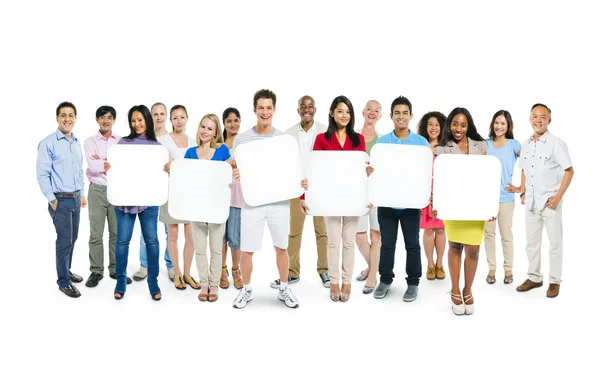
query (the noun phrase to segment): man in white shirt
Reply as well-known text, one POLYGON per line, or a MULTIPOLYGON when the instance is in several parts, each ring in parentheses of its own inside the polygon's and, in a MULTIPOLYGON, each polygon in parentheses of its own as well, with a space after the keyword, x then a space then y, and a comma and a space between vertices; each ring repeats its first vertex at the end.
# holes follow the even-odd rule
MULTIPOLYGON (((298 100, 298 107, 297 111, 300 117, 301 121, 286 130, 285 133, 293 136, 297 141, 303 165, 305 165, 308 153, 312 151, 315 139, 318 134, 326 132, 327 126, 314 121, 314 116, 317 110, 314 100, 311 96, 305 95, 298 100)), ((305 217, 300 207, 300 198, 295 198, 290 200, 290 227, 288 239, 289 269, 288 282, 291 284, 299 281, 300 277, 300 250, 305 217)), ((328 273, 327 248, 327 237, 326 228, 323 217, 316 215, 313 219, 317 248, 317 271, 324 287, 330 288, 330 281, 328 273)), ((271 288, 279 288, 281 281, 278 278, 271 283, 271 288)))
POLYGON ((566 143, 548 131, 548 126, 551 122, 551 110, 543 104, 537 103, 531 109, 530 121, 534 131, 531 137, 524 142, 519 162, 522 169, 520 189, 511 185, 508 190, 521 193, 521 203, 526 205, 526 231, 527 243, 526 250, 529 264, 527 280, 521 285, 517 287, 517 291, 524 292, 543 285, 543 277, 541 273, 541 249, 542 231, 545 225, 548 238, 550 243, 549 248, 550 265, 549 270, 549 287, 545 296, 552 298, 558 296, 561 281, 563 237, 562 224, 562 199, 571 181, 574 174, 566 143))

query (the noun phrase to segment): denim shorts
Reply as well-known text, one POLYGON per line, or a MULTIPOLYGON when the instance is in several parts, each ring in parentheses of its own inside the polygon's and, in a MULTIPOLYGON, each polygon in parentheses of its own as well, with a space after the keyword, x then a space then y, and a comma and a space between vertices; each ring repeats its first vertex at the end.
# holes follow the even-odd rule
POLYGON ((227 242, 229 247, 233 249, 240 249, 240 243, 241 221, 241 209, 234 207, 230 207, 229 217, 226 223, 226 229, 223 238, 223 243, 227 242))

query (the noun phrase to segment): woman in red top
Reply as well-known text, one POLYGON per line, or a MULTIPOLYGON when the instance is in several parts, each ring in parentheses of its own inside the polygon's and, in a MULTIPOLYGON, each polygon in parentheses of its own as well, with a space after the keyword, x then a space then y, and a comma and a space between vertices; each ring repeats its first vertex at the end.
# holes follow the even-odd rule
MULTIPOLYGON (((328 239, 328 268, 331 281, 330 292, 330 297, 335 303, 339 300, 345 302, 349 299, 351 290, 351 282, 354 264, 354 248, 357 226, 359 217, 353 216, 325 216, 328 239), (340 241, 342 241, 342 282, 341 293, 339 284, 340 272, 339 267, 340 249, 340 241)), ((349 99, 344 96, 338 96, 333 100, 329 112, 329 123, 327 131, 316 136, 313 150, 352 151, 361 151, 366 152, 365 138, 354 130, 355 117, 353 107, 349 99)), ((308 208, 302 199, 301 204, 302 211, 307 214, 308 208)), ((306 188, 308 183, 305 179, 302 184, 306 188)))

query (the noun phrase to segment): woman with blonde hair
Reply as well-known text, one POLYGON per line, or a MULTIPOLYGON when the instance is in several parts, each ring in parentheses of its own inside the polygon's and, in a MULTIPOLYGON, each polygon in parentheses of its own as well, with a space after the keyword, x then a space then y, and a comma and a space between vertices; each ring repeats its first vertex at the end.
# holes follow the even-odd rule
MULTIPOLYGON (((215 302, 218 298, 218 291, 222 259, 222 241, 225 230, 225 223, 218 224, 202 222, 192 222, 192 232, 195 251, 196 263, 200 279, 201 290, 198 296, 199 301, 215 302), (206 249, 209 243, 211 256, 209 265, 206 249)), ((197 146, 188 149, 183 158, 218 161, 226 161, 231 165, 232 161, 229 149, 223 142, 221 125, 218 117, 213 114, 206 114, 200 121, 196 138, 197 146)))

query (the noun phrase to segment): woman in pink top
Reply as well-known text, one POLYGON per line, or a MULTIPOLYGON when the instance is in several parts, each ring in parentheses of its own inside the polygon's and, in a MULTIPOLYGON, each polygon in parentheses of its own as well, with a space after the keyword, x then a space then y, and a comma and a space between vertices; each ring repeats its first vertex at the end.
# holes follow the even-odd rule
MULTIPOLYGON (((428 280, 442 279, 446 278, 443 266, 443 259, 446 242, 446 236, 443 221, 432 217, 430 204, 421 210, 420 228, 424 229, 423 236, 423 242, 428 265, 426 276, 428 280), (437 256, 435 263, 433 257, 434 248, 437 256)), ((422 117, 417 128, 418 134, 426 138, 429 143, 432 152, 438 144, 438 139, 446 124, 446 116, 440 112, 429 112, 422 117)))
MULTIPOLYGON (((229 286, 227 264, 227 247, 231 248, 232 272, 235 289, 242 289, 243 283, 239 267, 241 256, 240 243, 241 221, 241 210, 243 199, 240 182, 232 177, 232 185, 230 211, 226 225, 226 229, 223 237, 222 256, 222 269, 219 286, 226 290, 229 286)), ((234 140, 239 131, 241 120, 239 111, 235 108, 229 107, 222 114, 224 126, 223 137, 225 143, 231 151, 234 140)))

